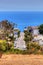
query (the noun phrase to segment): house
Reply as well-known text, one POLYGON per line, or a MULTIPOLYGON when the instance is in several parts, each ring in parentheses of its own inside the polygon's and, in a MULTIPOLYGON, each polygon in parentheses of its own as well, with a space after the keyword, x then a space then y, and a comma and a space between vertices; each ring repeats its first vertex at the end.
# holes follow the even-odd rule
POLYGON ((39 34, 39 31, 38 26, 30 26, 32 27, 28 27, 28 31, 32 33, 33 38, 32 41, 34 42, 38 42, 40 44, 38 45, 43 45, 43 35, 39 34))
POLYGON ((43 45, 43 35, 39 35, 36 37, 34 37, 33 41, 38 42, 40 44, 38 45, 43 45))
POLYGON ((33 26, 32 29, 32 36, 38 36, 39 34, 39 30, 37 26, 33 26))
POLYGON ((39 35, 39 31, 38 26, 30 26, 25 29, 24 30, 29 32, 32 33, 33 38, 34 36, 38 36, 39 35))
POLYGON ((32 27, 32 32, 33 40, 31 40, 39 43, 39 45, 43 45, 43 35, 39 34, 39 30, 37 26, 33 26, 35 27, 32 27))

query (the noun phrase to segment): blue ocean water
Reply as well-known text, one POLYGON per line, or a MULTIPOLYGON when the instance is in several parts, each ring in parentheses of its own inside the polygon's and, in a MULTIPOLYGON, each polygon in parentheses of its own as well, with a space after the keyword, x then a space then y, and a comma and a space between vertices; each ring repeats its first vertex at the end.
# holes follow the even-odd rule
POLYGON ((17 24, 17 26, 22 32, 24 28, 24 27, 31 26, 36 26, 42 24, 43 24, 43 12, 19 12, 21 11, 17 12, 18 11, 14 12, 0 12, 0 21, 4 20, 8 20, 17 24))

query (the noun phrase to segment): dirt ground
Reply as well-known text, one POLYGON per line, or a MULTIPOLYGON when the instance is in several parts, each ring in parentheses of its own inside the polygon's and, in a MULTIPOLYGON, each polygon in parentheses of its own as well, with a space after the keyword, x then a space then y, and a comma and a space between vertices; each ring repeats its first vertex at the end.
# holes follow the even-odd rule
POLYGON ((5 55, 6 54, 2 55, 2 58, 0 58, 0 65, 43 65, 43 55, 19 55, 13 54, 5 55))

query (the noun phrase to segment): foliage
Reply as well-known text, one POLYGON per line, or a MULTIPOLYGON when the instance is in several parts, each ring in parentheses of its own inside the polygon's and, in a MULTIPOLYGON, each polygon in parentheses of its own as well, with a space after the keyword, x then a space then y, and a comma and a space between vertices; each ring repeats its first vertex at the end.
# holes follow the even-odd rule
POLYGON ((40 49, 41 48, 39 44, 35 42, 29 42, 31 43, 27 43, 27 50, 29 54, 33 54, 32 53, 34 54, 37 53, 40 49))
POLYGON ((9 44, 5 41, 7 40, 0 40, 4 42, 0 42, 0 51, 3 51, 5 53, 9 53, 13 54, 11 53, 18 54, 43 54, 43 46, 40 46, 38 43, 34 42, 29 42, 25 45, 27 45, 27 49, 25 50, 14 49, 14 44, 12 43, 13 44, 9 44))
POLYGON ((25 35, 24 36, 25 43, 26 41, 27 50, 24 51, 23 54, 35 54, 40 53, 41 49, 41 46, 36 42, 32 42, 33 37, 32 36, 32 28, 30 27, 28 27, 27 30, 24 31, 25 35))
POLYGON ((0 51, 1 51, 5 52, 10 50, 12 52, 14 50, 14 46, 13 43, 9 44, 8 44, 6 40, 0 40, 0 51))
POLYGON ((17 54, 22 54, 22 50, 18 49, 14 49, 14 53, 17 54))
POLYGON ((20 37, 20 31, 18 29, 18 37, 20 37))
POLYGON ((1 37, 5 39, 8 40, 10 34, 11 37, 10 38, 12 41, 15 41, 13 40, 14 39, 14 26, 17 25, 15 23, 11 23, 10 21, 7 20, 4 20, 0 22, 0 29, 2 29, 3 30, 3 34, 1 36, 4 35, 4 37, 1 37), (12 33, 12 36, 11 36, 12 33), (6 38, 7 37, 7 39, 6 38), (11 38, 12 37, 12 38, 11 38))
POLYGON ((13 22, 13 24, 7 20, 4 20, 0 22, 0 27, 7 31, 8 30, 12 30, 13 29, 15 24, 13 22))
POLYGON ((0 51, 6 51, 7 44, 6 46, 6 40, 0 40, 0 51))
POLYGON ((6 40, 0 40, 0 43, 6 43, 6 40))
POLYGON ((33 27, 29 26, 27 27, 27 31, 31 33, 32 32, 32 28, 33 27))
POLYGON ((43 24, 41 24, 38 29, 39 29, 39 33, 42 34, 43 34, 43 24))
POLYGON ((24 31, 25 35, 24 34, 24 39, 26 43, 32 40, 32 38, 33 38, 31 33, 27 31, 24 31))

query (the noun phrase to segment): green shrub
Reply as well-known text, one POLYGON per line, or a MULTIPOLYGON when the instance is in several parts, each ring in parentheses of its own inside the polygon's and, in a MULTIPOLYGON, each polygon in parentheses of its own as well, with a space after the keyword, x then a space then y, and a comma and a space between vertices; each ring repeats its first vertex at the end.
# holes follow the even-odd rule
POLYGON ((14 53, 17 54, 22 54, 22 50, 16 49, 14 49, 14 53))
POLYGON ((6 42, 7 41, 2 40, 1 39, 0 46, 0 51, 5 51, 6 49, 6 45, 7 47, 6 42))
POLYGON ((29 42, 31 43, 27 43, 27 53, 30 54, 38 53, 38 52, 40 49, 41 48, 39 44, 35 42, 29 42))

